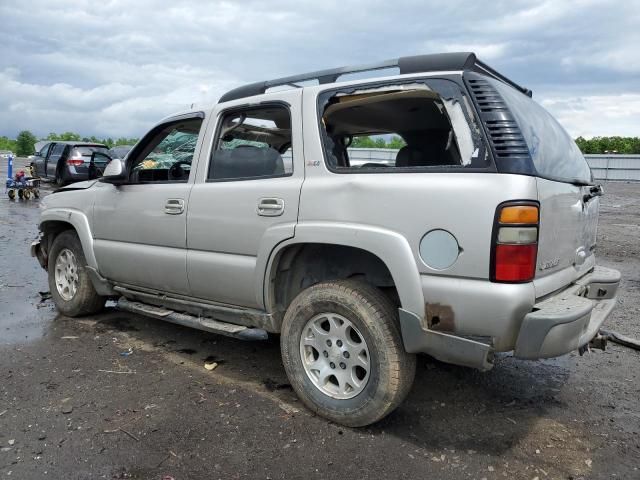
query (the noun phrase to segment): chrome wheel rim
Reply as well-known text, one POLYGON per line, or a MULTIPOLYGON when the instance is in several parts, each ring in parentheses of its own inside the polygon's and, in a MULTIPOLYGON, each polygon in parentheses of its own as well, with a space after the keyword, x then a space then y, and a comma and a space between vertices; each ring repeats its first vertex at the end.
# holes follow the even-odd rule
POLYGON ((368 383, 371 368, 369 350, 363 335, 350 320, 338 314, 332 313, 323 313, 315 316, 307 322, 302 332, 300 343, 300 353, 305 372, 314 385, 324 394, 335 399, 350 399, 362 392, 368 383))
POLYGON ((75 295, 78 287, 78 282, 77 261, 73 252, 66 248, 59 252, 55 265, 55 270, 54 274, 56 287, 58 293, 63 300, 68 301, 72 299, 75 295))

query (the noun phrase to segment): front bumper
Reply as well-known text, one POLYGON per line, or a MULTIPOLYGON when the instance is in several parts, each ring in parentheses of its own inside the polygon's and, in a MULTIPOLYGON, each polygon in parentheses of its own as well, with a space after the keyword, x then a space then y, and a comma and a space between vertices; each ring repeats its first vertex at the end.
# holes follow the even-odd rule
POLYGON ((37 259, 42 268, 47 269, 47 257, 46 253, 43 249, 41 244, 40 239, 32 242, 30 249, 30 255, 37 259))
POLYGON ((596 266, 593 271, 581 278, 568 288, 535 304, 533 310, 524 317, 516 342, 514 353, 517 358, 530 359, 547 358, 559 356, 575 350, 590 342, 597 334, 601 326, 615 306, 618 286, 620 281, 620 273, 616 270, 596 266))

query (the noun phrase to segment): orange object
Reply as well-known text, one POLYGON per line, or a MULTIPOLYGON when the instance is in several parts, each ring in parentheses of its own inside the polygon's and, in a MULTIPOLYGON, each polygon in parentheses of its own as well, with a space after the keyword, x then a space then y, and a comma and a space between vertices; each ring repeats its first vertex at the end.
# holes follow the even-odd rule
POLYGON ((527 205, 521 205, 517 206, 508 206, 501 209, 499 221, 502 224, 537 224, 539 217, 539 211, 537 206, 527 205))

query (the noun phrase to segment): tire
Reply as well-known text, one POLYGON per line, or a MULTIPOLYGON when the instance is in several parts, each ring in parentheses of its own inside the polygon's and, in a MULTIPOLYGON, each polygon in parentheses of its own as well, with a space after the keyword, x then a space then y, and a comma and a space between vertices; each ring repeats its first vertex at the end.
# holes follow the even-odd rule
POLYGON ((63 187, 65 185, 64 174, 61 170, 60 168, 56 170, 54 181, 55 186, 59 187, 63 187))
POLYGON ((16 196, 16 193, 14 189, 9 189, 8 192, 8 196, 10 200, 14 200, 16 196))
POLYGON ((27 189, 25 189, 23 195, 24 199, 26 200, 30 199, 30 191, 27 189))
POLYGON ((80 241, 75 231, 67 230, 58 235, 54 240, 48 255, 48 278, 50 291, 55 304, 58 311, 67 316, 72 317, 94 314, 101 310, 105 306, 106 298, 97 294, 85 268, 87 264, 80 241), (67 270, 64 265, 70 265, 76 263, 67 270), (59 271, 58 282, 56 275, 56 267, 59 271), (70 258, 75 259, 73 263, 70 258))
POLYGON ((19 189, 17 190, 18 196, 19 199, 23 199, 24 195, 24 191, 21 189, 19 189))
POLYGON ((396 308, 380 290, 366 283, 353 280, 340 280, 320 283, 306 289, 295 298, 287 310, 282 324, 281 345, 283 363, 290 382, 302 402, 312 411, 336 423, 352 427, 366 426, 380 420, 394 410, 404 399, 411 388, 415 374, 416 358, 404 350, 396 308), (331 346, 324 349, 329 339, 331 346))

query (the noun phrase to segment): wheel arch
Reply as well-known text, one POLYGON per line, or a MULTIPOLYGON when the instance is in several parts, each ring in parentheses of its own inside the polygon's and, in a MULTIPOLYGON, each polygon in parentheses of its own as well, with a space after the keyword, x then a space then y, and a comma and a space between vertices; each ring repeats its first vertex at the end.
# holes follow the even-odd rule
MULTIPOLYGON (((278 244, 271 252, 261 286, 265 308, 277 318, 282 316, 296 288, 300 290, 320 281, 343 278, 350 278, 350 274, 362 274, 369 279, 384 280, 384 271, 389 273, 391 284, 387 285, 383 282, 377 286, 394 287, 397 293, 399 306, 422 317, 424 313, 424 299, 418 269, 412 251, 405 237, 395 232, 377 227, 353 224, 337 224, 321 222, 297 224, 294 237, 278 244), (278 280, 279 274, 292 268, 296 261, 304 262, 310 258, 315 259, 310 269, 313 282, 308 285, 300 284, 283 296, 277 289, 284 287, 278 280), (348 265, 332 272, 338 276, 323 276, 313 279, 314 266, 325 261, 318 253, 323 253, 323 248, 325 252, 338 253, 338 262, 344 260, 347 252, 358 252, 355 259, 355 265, 366 270, 360 271, 350 270, 348 265), (366 259, 370 259, 370 263, 366 264, 366 259)), ((328 263, 336 265, 335 258, 328 263)))
POLYGON ((79 237, 88 266, 97 270, 97 264, 93 248, 93 238, 88 219, 83 212, 73 209, 49 208, 42 213, 39 228, 47 239, 47 251, 57 235, 66 230, 73 229, 79 237))

